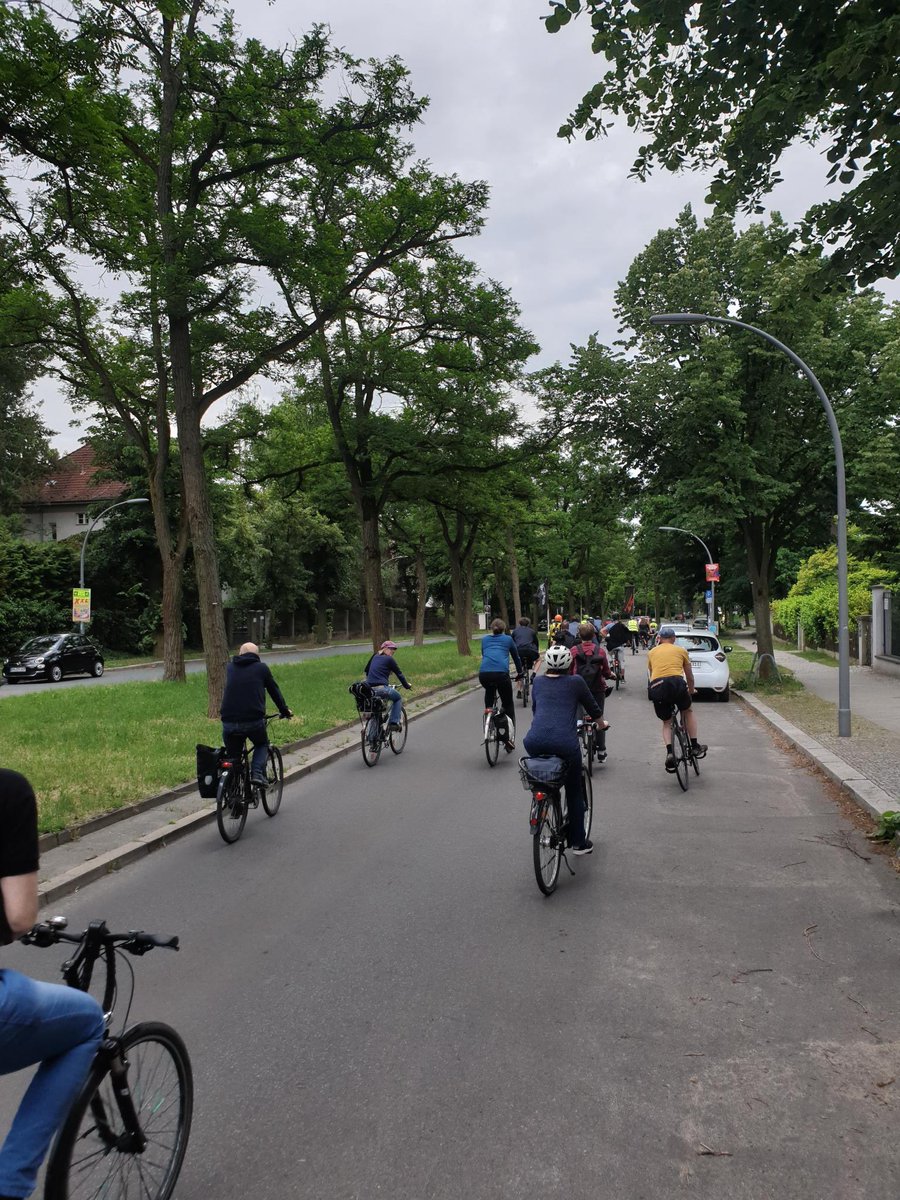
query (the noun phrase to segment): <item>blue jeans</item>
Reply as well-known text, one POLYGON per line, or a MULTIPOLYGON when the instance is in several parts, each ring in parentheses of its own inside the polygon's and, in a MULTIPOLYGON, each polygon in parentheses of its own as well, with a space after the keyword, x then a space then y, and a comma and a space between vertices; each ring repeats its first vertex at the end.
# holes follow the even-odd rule
POLYGON ((245 723, 222 723, 223 741, 229 754, 236 758, 241 754, 245 740, 249 738, 253 745, 251 761, 251 775, 265 775, 266 764, 268 755, 268 738, 266 722, 263 720, 259 722, 245 723))
POLYGON ((402 702, 400 692, 391 686, 378 686, 373 689, 376 695, 388 699, 392 701, 389 718, 389 722, 395 724, 399 724, 401 719, 402 702))
POLYGON ((0 968, 0 1074, 13 1073, 34 1064, 41 1063, 24 1096, 0 1154, 0 1196, 29 1197, 35 1187, 38 1171, 53 1137, 86 1078, 105 1029, 100 1006, 92 996, 69 987, 36 981, 13 970, 0 968))

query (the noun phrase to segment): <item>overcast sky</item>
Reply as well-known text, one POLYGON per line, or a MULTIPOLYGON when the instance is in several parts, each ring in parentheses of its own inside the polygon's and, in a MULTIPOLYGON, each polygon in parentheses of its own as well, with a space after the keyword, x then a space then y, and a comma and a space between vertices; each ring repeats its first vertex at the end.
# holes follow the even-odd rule
MULTIPOLYGON (((418 156, 429 159, 437 170, 489 182, 491 197, 486 228, 479 238, 456 244, 490 276, 508 287, 522 310, 522 321, 542 347, 530 368, 568 359, 570 343, 581 344, 596 330, 605 342, 616 338, 612 294, 634 258, 659 229, 671 224, 682 207, 691 202, 702 219, 708 214, 703 176, 660 174, 643 184, 627 178, 639 138, 623 127, 602 142, 566 142, 556 137, 556 130, 599 74, 601 63, 590 53, 588 24, 581 18, 556 35, 547 35, 540 17, 549 7, 545 0, 326 0, 320 2, 237 0, 235 12, 242 31, 276 47, 289 44, 315 21, 327 22, 337 43, 359 58, 398 55, 408 66, 415 91, 430 97, 429 110, 413 136, 418 156)), ((788 156, 782 167, 785 180, 769 200, 791 222, 823 194, 825 169, 818 153, 802 147, 788 156)), ((43 418, 58 434, 53 445, 65 453, 80 441, 65 403, 44 393, 43 418)), ((887 292, 894 299, 900 292, 893 284, 887 292)))

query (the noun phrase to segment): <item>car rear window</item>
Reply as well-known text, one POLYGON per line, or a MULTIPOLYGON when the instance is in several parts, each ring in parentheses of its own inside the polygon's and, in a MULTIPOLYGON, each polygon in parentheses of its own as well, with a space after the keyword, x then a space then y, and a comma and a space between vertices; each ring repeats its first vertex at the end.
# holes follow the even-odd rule
POLYGON ((676 643, 690 652, 713 652, 718 651, 719 647, 718 641, 715 637, 696 634, 698 635, 681 635, 676 638, 676 643))

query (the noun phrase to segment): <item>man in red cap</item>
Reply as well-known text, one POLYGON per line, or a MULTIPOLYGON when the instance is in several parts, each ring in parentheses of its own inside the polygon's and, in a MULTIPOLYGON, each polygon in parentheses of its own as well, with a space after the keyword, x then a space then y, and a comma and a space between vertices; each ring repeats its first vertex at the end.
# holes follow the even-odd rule
POLYGON ((397 644, 388 640, 382 643, 379 652, 373 654, 368 661, 365 668, 366 683, 372 687, 375 693, 392 701, 388 730, 399 732, 402 728, 400 721, 402 704, 399 691, 390 685, 390 675, 395 674, 404 688, 409 690, 411 686, 394 660, 394 654, 397 649, 397 644))

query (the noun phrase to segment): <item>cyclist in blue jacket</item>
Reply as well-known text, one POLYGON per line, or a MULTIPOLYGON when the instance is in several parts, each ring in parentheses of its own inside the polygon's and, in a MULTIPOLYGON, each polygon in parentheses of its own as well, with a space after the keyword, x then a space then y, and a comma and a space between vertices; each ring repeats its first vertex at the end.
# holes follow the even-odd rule
POLYGON ((364 671, 367 684, 373 688, 375 694, 391 700, 391 708, 388 727, 389 731, 399 732, 403 728, 400 722, 402 707, 400 692, 390 684, 390 675, 394 674, 405 689, 409 690, 411 687, 393 657, 398 647, 395 642, 387 640, 382 643, 378 652, 370 656, 364 671))
POLYGON ((485 714, 491 711, 498 692, 506 719, 506 728, 503 732, 506 752, 511 753, 515 747, 515 715, 512 685, 509 674, 509 661, 512 656, 516 669, 516 682, 521 681, 524 671, 519 651, 512 637, 507 634, 505 623, 499 617, 491 622, 491 633, 482 639, 482 658, 479 670, 479 681, 485 689, 485 714))

